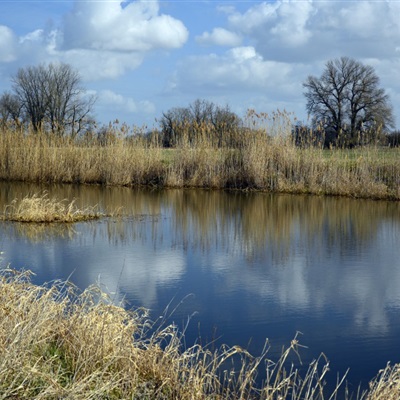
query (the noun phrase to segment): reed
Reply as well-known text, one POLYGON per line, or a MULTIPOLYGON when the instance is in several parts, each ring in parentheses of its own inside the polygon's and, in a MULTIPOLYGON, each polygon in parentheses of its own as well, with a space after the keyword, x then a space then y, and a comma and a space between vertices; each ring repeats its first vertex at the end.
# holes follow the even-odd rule
POLYGON ((283 112, 277 112, 271 116, 251 112, 248 126, 230 135, 235 138, 233 148, 211 136, 207 125, 197 127, 195 137, 188 126, 174 149, 163 149, 158 141, 145 139, 144 132, 136 132, 136 136, 126 136, 127 130, 116 127, 102 138, 85 137, 74 140, 46 133, 22 132, 6 128, 0 135, 0 180, 46 183, 77 183, 134 186, 147 185, 161 187, 191 187, 225 189, 237 189, 344 196, 366 198, 400 200, 400 149, 371 146, 352 150, 340 149, 325 149, 318 147, 296 146, 291 135, 291 116, 283 112))
POLYGON ((84 209, 79 209, 76 205, 73 199, 70 203, 66 200, 59 200, 56 198, 49 198, 47 191, 42 194, 38 194, 28 195, 21 199, 14 199, 10 204, 5 206, 3 214, 0 216, 0 220, 8 221, 21 222, 47 223, 54 222, 62 222, 66 223, 73 222, 85 221, 99 218, 105 215, 97 211, 95 207, 87 207, 84 209))
MULTIPOLYGON (((301 346, 296 337, 276 362, 267 358, 268 343, 259 357, 253 357, 244 348, 223 346, 214 352, 197 344, 189 348, 183 347, 183 336, 174 325, 156 326, 149 318, 145 309, 127 310, 120 305, 115 305, 110 297, 97 286, 92 286, 80 293, 70 282, 55 282, 48 286, 37 286, 31 283, 30 271, 20 272, 7 268, 0 272, 0 396, 4 399, 140 399, 144 398, 161 399, 305 399, 336 399, 344 377, 330 394, 325 392, 324 381, 329 370, 329 364, 324 355, 311 363, 302 375, 288 360, 293 355, 300 357, 301 346), (266 378, 261 388, 255 385, 258 368, 266 368, 266 378)), ((378 377, 371 382, 369 391, 359 394, 356 398, 372 400, 400 398, 400 367, 396 365, 379 372, 378 377)))
POLYGON ((378 372, 378 374, 375 379, 370 382, 369 387, 369 391, 366 391, 361 397, 362 399, 369 400, 396 400, 400 398, 400 364, 389 365, 389 362, 386 367, 378 372))

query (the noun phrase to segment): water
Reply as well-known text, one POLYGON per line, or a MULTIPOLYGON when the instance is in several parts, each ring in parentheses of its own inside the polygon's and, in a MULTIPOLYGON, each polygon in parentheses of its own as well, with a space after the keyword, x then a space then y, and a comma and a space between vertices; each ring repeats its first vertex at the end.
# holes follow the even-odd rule
POLYGON ((98 205, 101 210, 123 207, 125 215, 122 219, 108 218, 98 221, 73 225, 39 226, 27 224, 0 223, 0 250, 4 251, 2 264, 34 271, 36 284, 56 279, 70 279, 82 289, 98 281, 111 292, 116 301, 125 300, 129 305, 149 307, 153 320, 174 310, 169 320, 186 330, 185 337, 188 346, 196 342, 243 346, 256 355, 260 353, 267 337, 271 344, 270 358, 277 359, 283 346, 288 346, 297 332, 301 332, 300 342, 307 347, 301 350, 302 361, 306 364, 323 352, 330 359, 332 386, 338 372, 342 375, 350 367, 347 379, 352 390, 361 382, 365 386, 388 361, 395 363, 400 361, 400 240, 400 205, 396 203, 334 198, 191 190, 152 191, 116 188, 60 186, 46 187, 0 183, 0 209, 17 197, 45 189, 59 198, 76 199, 80 206, 98 205))

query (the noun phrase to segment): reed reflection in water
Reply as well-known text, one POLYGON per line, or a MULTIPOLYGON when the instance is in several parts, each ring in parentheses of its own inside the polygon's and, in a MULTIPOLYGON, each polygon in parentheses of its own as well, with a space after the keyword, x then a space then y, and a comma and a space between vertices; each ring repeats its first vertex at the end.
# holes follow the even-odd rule
MULTIPOLYGON (((398 203, 335 198, 191 190, 150 191, 121 188, 56 186, 47 188, 49 195, 70 200, 76 197, 78 205, 89 206, 98 205, 100 210, 123 209, 123 217, 67 226, 41 228, 39 235, 28 225, 2 223, 0 227, 1 236, 0 249, 4 251, 5 260, 14 266, 34 269, 37 282, 69 278, 83 288, 99 279, 115 296, 116 300, 126 299, 132 305, 150 307, 154 318, 159 316, 171 301, 170 309, 185 298, 171 317, 184 328, 188 317, 195 313, 186 332, 187 344, 199 340, 204 343, 217 337, 221 343, 236 344, 248 347, 254 353, 259 352, 267 336, 278 354, 281 345, 288 344, 298 330, 303 333, 302 342, 310 347, 303 352, 305 363, 323 351, 332 362, 332 371, 351 369, 349 379, 354 382, 370 379, 389 361, 399 362, 400 327, 398 321, 400 306, 400 216, 398 203)), ((1 184, 0 209, 14 198, 45 189, 30 185, 1 184)))

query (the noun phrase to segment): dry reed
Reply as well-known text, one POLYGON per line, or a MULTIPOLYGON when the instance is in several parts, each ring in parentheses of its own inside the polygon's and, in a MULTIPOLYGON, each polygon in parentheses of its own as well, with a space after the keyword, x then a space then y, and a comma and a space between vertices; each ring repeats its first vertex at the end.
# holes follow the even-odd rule
MULTIPOLYGON (((323 384, 330 366, 323 354, 310 364, 303 376, 288 360, 292 354, 299 355, 301 347, 296 337, 275 363, 267 358, 268 343, 259 357, 253 357, 245 350, 237 346, 230 347, 222 346, 218 351, 212 351, 199 345, 184 349, 182 336, 174 325, 156 327, 149 319, 147 311, 142 309, 128 311, 119 305, 114 305, 111 298, 96 286, 92 286, 81 293, 71 283, 58 281, 48 286, 37 286, 31 283, 29 271, 20 272, 7 268, 0 272, 0 398, 5 399, 177 399, 299 399, 336 399, 342 379, 332 393, 327 394, 323 384), (266 368, 266 379, 262 387, 256 387, 255 382, 258 368, 266 368), (230 361, 237 367, 234 371, 230 366, 230 361)), ((361 394, 358 398, 367 400, 397 399, 400 393, 399 365, 380 371, 376 379, 371 382, 369 391, 361 394)))
POLYGON ((396 364, 392 366, 388 363, 384 369, 380 370, 378 374, 374 380, 370 382, 369 387, 369 391, 364 393, 361 398, 367 400, 398 400, 400 397, 400 364, 396 364))
POLYGON ((95 207, 87 207, 84 209, 79 209, 76 205, 73 199, 70 203, 66 200, 59 200, 55 198, 49 198, 48 193, 28 195, 21 199, 14 199, 10 204, 5 206, 3 214, 0 216, 0 220, 20 222, 31 222, 40 223, 61 222, 65 223, 74 222, 85 221, 99 218, 105 215, 98 212, 95 207))
POLYGON ((225 143, 221 146, 212 138, 206 125, 197 127, 195 137, 188 126, 174 149, 163 149, 157 140, 147 140, 144 135, 126 136, 126 130, 115 127, 105 138, 82 138, 75 140, 44 133, 23 132, 7 129, 0 134, 0 180, 48 183, 79 183, 134 186, 145 185, 164 187, 195 187, 225 189, 240 189, 295 193, 321 194, 380 199, 400 200, 400 150, 374 146, 351 150, 341 149, 330 150, 316 147, 299 147, 294 144, 291 133, 291 115, 278 112, 270 116, 253 112, 249 116, 249 126, 231 134, 233 147, 225 143))

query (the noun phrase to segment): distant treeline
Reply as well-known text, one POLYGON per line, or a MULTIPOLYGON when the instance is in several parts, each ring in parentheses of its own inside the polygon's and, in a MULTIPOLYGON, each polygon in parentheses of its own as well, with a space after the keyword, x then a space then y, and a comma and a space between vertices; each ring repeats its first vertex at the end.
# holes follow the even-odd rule
POLYGON ((224 147, 235 148, 241 147, 255 131, 262 129, 268 137, 276 136, 277 132, 271 126, 271 120, 279 119, 284 126, 282 133, 291 138, 297 146, 304 147, 314 146, 326 148, 350 148, 368 145, 399 146, 399 132, 393 132, 394 118, 387 94, 379 86, 379 79, 372 68, 352 59, 343 57, 329 62, 320 78, 309 76, 303 85, 306 90, 307 109, 311 118, 308 123, 299 123, 290 113, 277 111, 270 115, 249 109, 244 117, 240 117, 230 109, 229 105, 221 106, 204 99, 198 99, 185 107, 175 107, 163 112, 158 125, 150 130, 129 126, 116 121, 106 126, 99 126, 92 114, 96 98, 88 95, 82 84, 80 74, 69 65, 61 63, 21 68, 11 79, 13 91, 4 93, 0 98, 0 127, 3 131, 10 130, 52 133, 62 137, 93 140, 97 138, 101 142, 107 142, 117 132, 127 137, 140 136, 155 141, 164 148, 174 148, 183 143, 194 146, 201 141, 206 141, 211 147, 218 148, 224 147))

